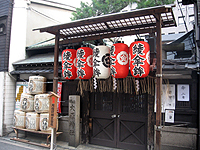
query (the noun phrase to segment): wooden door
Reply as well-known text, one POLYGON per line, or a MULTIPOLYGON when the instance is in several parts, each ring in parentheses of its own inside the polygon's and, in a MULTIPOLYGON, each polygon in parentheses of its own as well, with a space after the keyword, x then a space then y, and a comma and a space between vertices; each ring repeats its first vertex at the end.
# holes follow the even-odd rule
POLYGON ((92 119, 92 128, 91 132, 90 143, 99 145, 119 148, 128 149, 141 150, 145 150, 147 145, 146 139, 147 135, 147 113, 146 109, 147 99, 146 95, 135 96, 128 94, 119 94, 106 92, 104 93, 93 93, 91 97, 91 112, 90 116, 92 119))

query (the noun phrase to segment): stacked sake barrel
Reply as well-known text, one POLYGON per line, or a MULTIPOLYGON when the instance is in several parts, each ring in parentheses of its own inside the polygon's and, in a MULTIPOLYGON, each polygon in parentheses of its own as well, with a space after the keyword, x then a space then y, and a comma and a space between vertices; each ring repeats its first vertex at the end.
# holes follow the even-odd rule
POLYGON ((28 89, 29 93, 22 93, 20 100, 20 110, 15 110, 14 117, 14 125, 17 127, 24 128, 37 131, 37 130, 46 131, 50 130, 48 127, 49 114, 48 116, 49 109, 49 99, 48 95, 50 94, 45 94, 46 90, 46 78, 41 76, 30 76, 29 78, 28 89))

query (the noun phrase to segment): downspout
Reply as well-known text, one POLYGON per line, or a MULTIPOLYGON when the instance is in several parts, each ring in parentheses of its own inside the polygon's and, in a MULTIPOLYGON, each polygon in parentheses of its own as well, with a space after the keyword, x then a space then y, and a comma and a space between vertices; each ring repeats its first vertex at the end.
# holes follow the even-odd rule
POLYGON ((199 32, 198 19, 199 19, 198 16, 198 5, 200 5, 198 1, 197 3, 194 3, 194 15, 196 16, 195 19, 195 39, 196 55, 196 61, 198 65, 197 68, 198 72, 197 70, 198 82, 198 91, 199 89, 198 95, 198 99, 197 97, 198 101, 198 129, 197 144, 197 149, 200 149, 200 74, 199 70, 200 72, 199 64, 200 66, 200 61, 199 48, 197 42, 198 41, 200 40, 199 36, 199 32))

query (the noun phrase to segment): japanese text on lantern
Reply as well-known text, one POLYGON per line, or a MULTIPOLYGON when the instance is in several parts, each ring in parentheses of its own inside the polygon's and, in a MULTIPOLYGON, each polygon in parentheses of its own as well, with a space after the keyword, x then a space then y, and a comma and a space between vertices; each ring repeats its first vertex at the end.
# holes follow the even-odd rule
POLYGON ((78 49, 77 52, 77 75, 78 77, 82 77, 82 78, 86 75, 84 70, 81 68, 86 67, 83 65, 87 62, 85 62, 80 59, 85 59, 85 57, 82 57, 85 55, 85 51, 82 49, 78 49))
POLYGON ((65 52, 63 52, 63 59, 64 63, 63 64, 63 68, 64 70, 63 75, 65 78, 68 77, 70 79, 72 75, 72 73, 69 69, 73 68, 71 67, 72 65, 73 64, 68 61, 71 61, 70 57, 72 56, 71 52, 67 51, 65 52))
POLYGON ((117 60, 114 58, 115 54, 114 55, 115 50, 115 46, 111 46, 110 55, 112 56, 110 57, 111 63, 111 73, 114 77, 116 73, 117 75, 116 68, 114 67, 112 67, 116 65, 115 61, 117 60))
POLYGON ((93 51, 93 68, 94 66, 93 71, 95 72, 93 72, 95 76, 99 76, 101 74, 100 69, 97 68, 97 66, 100 66, 100 61, 96 59, 98 58, 96 57, 101 57, 99 55, 100 51, 99 48, 94 48, 93 51))
POLYGON ((133 63, 131 64, 135 65, 135 66, 132 71, 133 71, 135 76, 137 75, 142 76, 144 74, 145 74, 144 68, 140 65, 144 65, 145 58, 141 57, 142 54, 142 56, 146 54, 143 53, 144 47, 144 45, 140 43, 137 43, 139 44, 135 44, 133 47, 133 51, 132 49, 133 56, 134 55, 136 56, 132 59, 133 63))

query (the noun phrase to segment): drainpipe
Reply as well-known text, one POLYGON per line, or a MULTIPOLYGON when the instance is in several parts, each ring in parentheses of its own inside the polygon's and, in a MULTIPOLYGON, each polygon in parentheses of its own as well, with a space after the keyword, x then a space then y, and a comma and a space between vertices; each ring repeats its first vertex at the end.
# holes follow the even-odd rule
POLYGON ((199 90, 198 94, 199 92, 198 97, 198 129, 197 144, 197 149, 200 149, 200 71, 199 73, 200 69, 199 66, 200 60, 199 49, 197 41, 199 42, 200 41, 199 34, 198 18, 198 5, 200 5, 198 1, 197 3, 194 3, 194 7, 195 23, 195 39, 196 55, 196 61, 198 65, 197 68, 198 72, 197 70, 198 80, 198 90, 199 90))

